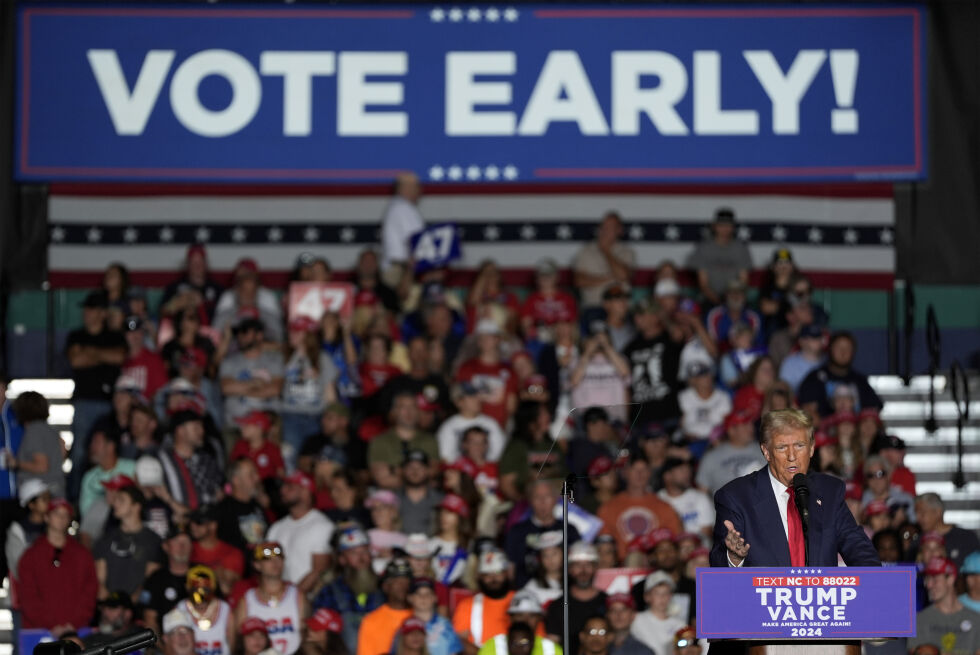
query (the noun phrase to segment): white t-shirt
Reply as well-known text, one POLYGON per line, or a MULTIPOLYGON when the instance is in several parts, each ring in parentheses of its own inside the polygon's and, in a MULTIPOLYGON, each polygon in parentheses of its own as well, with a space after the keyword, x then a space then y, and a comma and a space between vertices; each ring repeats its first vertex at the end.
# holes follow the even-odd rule
POLYGON ((243 598, 246 605, 246 615, 250 617, 256 617, 264 621, 273 646, 278 653, 287 654, 295 653, 301 644, 302 618, 300 614, 299 592, 295 586, 289 584, 283 596, 275 606, 265 603, 260 600, 256 589, 249 589, 243 598))
POLYGON ((637 639, 654 651, 655 655, 671 655, 673 651, 674 637, 677 631, 687 623, 677 616, 670 615, 665 619, 658 618, 650 611, 644 611, 637 614, 630 628, 630 633, 637 639))
POLYGON ((394 196, 389 204, 382 219, 382 267, 387 270, 393 262, 407 262, 410 258, 409 240, 411 236, 425 228, 425 223, 415 204, 399 196, 394 196))
POLYGON ((282 546, 285 554, 283 578, 296 585, 312 570, 312 556, 318 554, 326 554, 331 551, 330 542, 334 529, 334 524, 318 510, 312 509, 298 520, 288 515, 273 524, 268 530, 267 537, 270 541, 278 541, 282 546))
POLYGON ((707 439, 715 428, 722 423, 727 415, 731 412, 732 403, 728 394, 721 390, 716 388, 707 399, 702 398, 693 388, 686 388, 678 396, 678 402, 682 413, 681 426, 685 434, 702 439, 707 439))
POLYGON ((681 519, 685 531, 700 534, 705 527, 712 528, 715 520, 715 512, 713 503, 706 493, 694 488, 689 488, 678 496, 671 496, 663 489, 658 492, 658 496, 673 507, 681 519))
POLYGON ((492 418, 483 414, 478 414, 475 418, 468 419, 459 414, 455 414, 444 421, 436 435, 440 457, 444 462, 453 463, 460 455, 460 448, 462 437, 466 430, 473 426, 481 427, 488 432, 488 461, 498 461, 506 444, 506 438, 497 422, 492 418))

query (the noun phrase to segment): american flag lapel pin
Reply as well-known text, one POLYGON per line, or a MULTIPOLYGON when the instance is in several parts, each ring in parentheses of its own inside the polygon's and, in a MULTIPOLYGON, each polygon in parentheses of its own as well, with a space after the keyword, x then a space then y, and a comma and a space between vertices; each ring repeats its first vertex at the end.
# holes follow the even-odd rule
POLYGON ((818 506, 822 506, 822 500, 818 498, 817 500, 816 498, 816 503, 818 506))

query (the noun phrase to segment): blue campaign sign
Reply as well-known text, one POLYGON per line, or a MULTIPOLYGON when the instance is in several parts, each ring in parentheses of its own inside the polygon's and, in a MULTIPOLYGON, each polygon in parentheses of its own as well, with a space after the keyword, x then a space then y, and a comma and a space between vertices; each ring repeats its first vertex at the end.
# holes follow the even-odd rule
POLYGON ((226 8, 222 7, 24 7, 19 15, 16 175, 23 180, 160 180, 377 182, 412 169, 424 180, 447 183, 603 180, 674 181, 921 179, 926 176, 924 8, 916 6, 787 6, 467 7, 226 8))
POLYGON ((849 639, 910 637, 916 634, 915 588, 916 568, 910 565, 879 568, 853 567, 759 568, 698 568, 697 573, 697 634, 703 638, 755 639, 770 638, 849 639))
POLYGON ((451 223, 446 223, 428 226, 424 230, 413 235, 410 240, 413 258, 415 262, 415 272, 419 273, 434 269, 443 268, 453 261, 459 260, 462 256, 461 246, 458 231, 458 226, 451 223))

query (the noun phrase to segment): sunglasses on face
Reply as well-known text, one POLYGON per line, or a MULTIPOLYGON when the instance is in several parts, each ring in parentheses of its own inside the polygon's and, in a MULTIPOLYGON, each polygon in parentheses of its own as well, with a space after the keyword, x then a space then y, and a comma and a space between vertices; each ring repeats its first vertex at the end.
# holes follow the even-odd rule
POLYGON ((273 547, 268 547, 258 548, 255 550, 254 557, 255 561, 261 561, 283 556, 282 549, 278 546, 273 547))
POLYGON ((679 639, 674 645, 679 648, 684 648, 688 646, 692 646, 697 645, 696 640, 686 639, 679 639))
POLYGON ((602 629, 594 628, 587 631, 587 634, 591 636, 605 636, 607 633, 607 629, 602 629))
POLYGON ((888 474, 883 470, 877 470, 879 471, 869 472, 865 475, 867 479, 879 479, 883 478, 888 474))

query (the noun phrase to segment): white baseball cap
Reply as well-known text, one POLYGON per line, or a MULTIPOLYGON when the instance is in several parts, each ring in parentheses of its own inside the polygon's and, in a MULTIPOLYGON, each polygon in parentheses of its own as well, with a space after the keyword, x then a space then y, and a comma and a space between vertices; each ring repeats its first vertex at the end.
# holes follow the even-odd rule
POLYGON ((671 296, 680 295, 681 290, 679 285, 676 280, 669 278, 664 278, 657 282, 654 289, 654 296, 658 298, 666 296, 671 296))
POLYGON ((568 557, 569 563, 576 562, 598 562, 598 552, 594 545, 583 541, 579 541, 571 545, 569 549, 569 553, 568 557))
POLYGON ((507 612, 512 614, 517 613, 529 613, 544 614, 543 607, 534 595, 530 592, 522 591, 518 591, 514 595, 508 608, 507 612))
POLYGON ((508 570, 508 562, 504 554, 498 550, 489 550, 479 555, 478 572, 479 575, 488 574, 503 573, 508 570))
POLYGON ((438 547, 434 548, 430 542, 429 537, 421 533, 413 533, 408 536, 404 545, 402 548, 406 554, 410 557, 418 559, 428 559, 433 557, 439 551, 438 547))
POLYGON ((34 478, 30 478, 19 485, 18 494, 18 499, 22 507, 26 507, 29 502, 43 493, 50 490, 49 485, 40 479, 34 478))
POLYGON ((187 628, 193 631, 194 625, 189 615, 183 611, 175 608, 163 616, 162 623, 162 630, 164 634, 168 634, 177 629, 182 627, 187 628))
POLYGON ((164 484, 164 474, 162 466, 158 459, 151 455, 144 455, 137 460, 135 464, 135 474, 138 484, 142 486, 160 486, 164 484))
POLYGON ((666 572, 659 570, 648 575, 644 584, 644 591, 646 592, 661 584, 665 584, 669 586, 672 592, 676 586, 674 580, 666 572))
POLYGON ((480 335, 499 335, 501 332, 500 326, 493 319, 487 318, 482 318, 477 324, 475 330, 475 334, 480 335))

